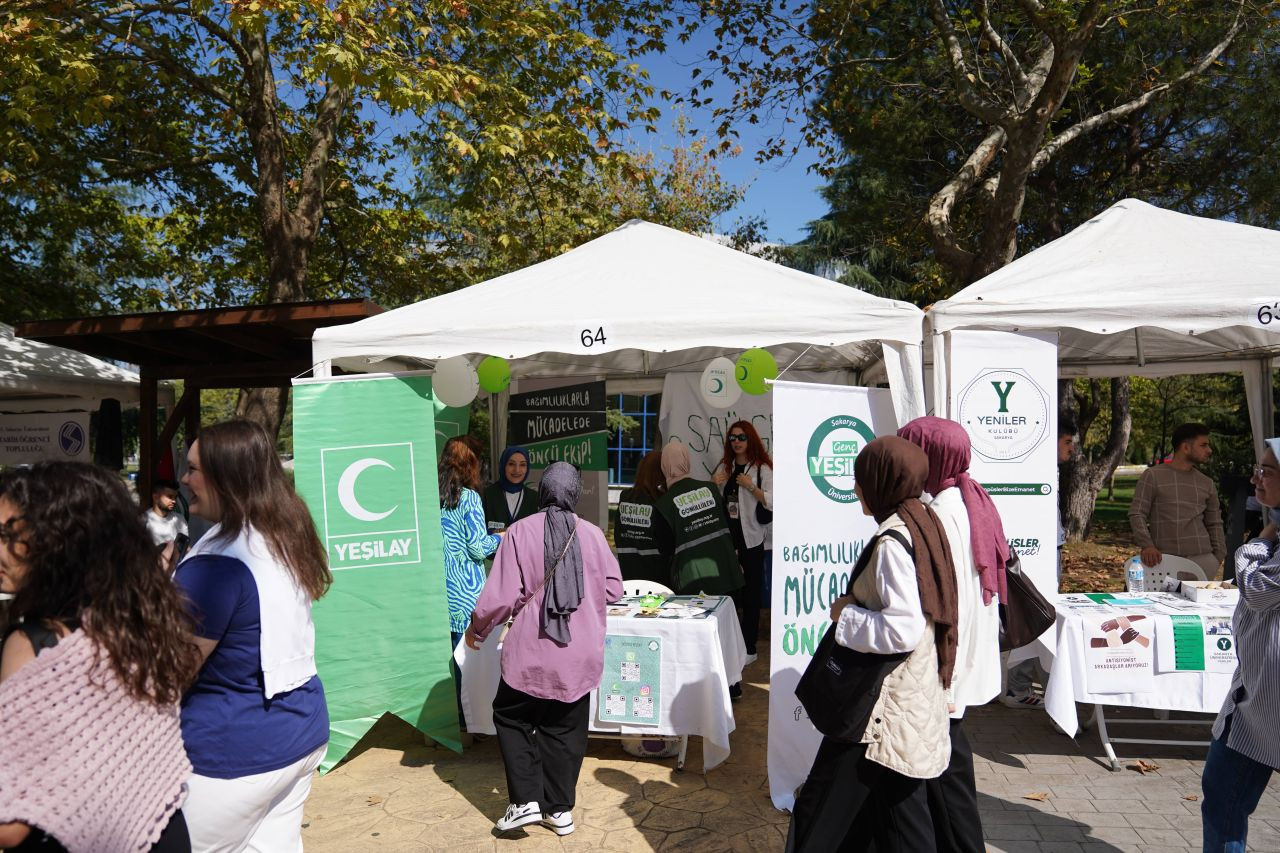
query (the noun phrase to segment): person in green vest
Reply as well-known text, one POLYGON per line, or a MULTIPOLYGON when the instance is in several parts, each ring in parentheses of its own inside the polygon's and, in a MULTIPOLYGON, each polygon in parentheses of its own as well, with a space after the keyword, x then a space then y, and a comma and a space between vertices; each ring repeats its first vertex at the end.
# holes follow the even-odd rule
POLYGON ((634 485, 621 493, 618 508, 618 520, 614 533, 617 554, 624 581, 640 580, 651 581, 665 585, 671 584, 670 560, 662 555, 655 537, 655 503, 666 489, 661 469, 661 451, 654 450, 645 455, 637 468, 634 485))
POLYGON ((539 500, 537 492, 525 485, 529 472, 528 453, 525 448, 518 446, 509 446, 501 454, 498 469, 498 480, 485 487, 483 495, 483 505, 487 529, 491 534, 505 529, 516 521, 537 513, 539 500))
POLYGON ((743 587, 745 583, 734 546, 726 509, 718 488, 712 483, 690 477, 691 464, 688 451, 682 442, 671 441, 662 449, 661 467, 668 489, 655 503, 655 536, 661 553, 670 560, 671 587, 679 594, 728 594, 743 587))

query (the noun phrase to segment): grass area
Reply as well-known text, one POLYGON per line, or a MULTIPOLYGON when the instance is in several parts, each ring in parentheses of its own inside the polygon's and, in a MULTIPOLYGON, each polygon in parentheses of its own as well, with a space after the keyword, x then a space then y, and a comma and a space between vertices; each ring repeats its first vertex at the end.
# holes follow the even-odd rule
POLYGON ((1128 512, 1138 477, 1116 477, 1110 495, 1105 487, 1100 493, 1096 502, 1089 539, 1084 542, 1067 544, 1062 550, 1062 591, 1067 592, 1098 591, 1120 591, 1124 589, 1123 563, 1136 552, 1128 521, 1128 512))

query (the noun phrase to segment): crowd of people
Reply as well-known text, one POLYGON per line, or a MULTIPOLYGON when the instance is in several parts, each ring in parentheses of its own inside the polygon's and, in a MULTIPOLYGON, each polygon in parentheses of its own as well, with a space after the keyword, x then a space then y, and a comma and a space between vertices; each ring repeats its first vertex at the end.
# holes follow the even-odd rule
MULTIPOLYGON (((190 513, 209 527, 189 548, 175 482, 159 482, 143 512, 117 475, 86 463, 50 462, 0 472, 0 590, 13 597, 0 665, 0 848, 18 850, 299 851, 304 805, 330 735, 324 688, 317 673, 311 607, 333 583, 325 550, 264 429, 244 420, 205 426, 189 448, 184 484, 190 513)), ((492 708, 510 804, 494 829, 504 832, 539 822, 560 836, 573 833, 577 781, 586 751, 589 694, 601 682, 607 605, 624 596, 624 580, 644 580, 681 593, 731 594, 739 606, 749 664, 753 662, 772 543, 773 462, 754 426, 739 420, 728 429, 722 458, 708 481, 694 476, 688 449, 676 441, 643 457, 633 486, 621 495, 613 549, 602 529, 576 514, 583 483, 575 466, 553 462, 530 489, 528 450, 507 447, 488 486, 481 481, 481 447, 465 436, 446 442, 438 466, 446 606, 453 643, 475 649, 500 632, 501 678, 492 708)), ((865 445, 854 462, 860 508, 879 525, 830 614, 834 644, 892 664, 854 721, 856 737, 825 736, 793 809, 787 850, 985 851, 965 713, 1001 695, 1000 604, 1008 598, 1005 568, 1012 555, 996 505, 970 474, 970 438, 956 422, 925 416, 865 445)), ((1204 772, 1204 850, 1244 850, 1250 817, 1280 759, 1274 667, 1280 665, 1280 537, 1273 521, 1234 553, 1233 568, 1242 597, 1233 620, 1238 667, 1216 724, 1204 772)), ((1225 555, 1220 518, 1194 466, 1208 459, 1207 430, 1193 423, 1177 430, 1170 472, 1144 476, 1131 516, 1144 563, 1180 550, 1208 571, 1225 555)), ((1263 507, 1280 507, 1280 438, 1270 439, 1251 479, 1263 507)), ((1058 459, 1071 455, 1074 430, 1063 418, 1058 459)), ((1011 685, 1036 678, 1033 668, 1010 673, 1011 685)))

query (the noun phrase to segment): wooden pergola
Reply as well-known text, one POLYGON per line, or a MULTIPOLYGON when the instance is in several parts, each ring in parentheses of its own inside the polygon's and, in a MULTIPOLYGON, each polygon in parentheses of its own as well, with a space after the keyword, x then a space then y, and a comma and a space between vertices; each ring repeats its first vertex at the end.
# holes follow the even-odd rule
POLYGON ((138 491, 144 501, 149 500, 157 447, 167 447, 182 423, 188 436, 195 434, 199 428, 201 388, 290 387, 291 380, 311 371, 311 335, 318 328, 357 321, 382 312, 382 308, 368 299, 336 300, 22 322, 14 326, 15 335, 70 349, 100 358, 137 365, 141 380, 138 491), (183 379, 185 390, 157 436, 158 382, 183 379))

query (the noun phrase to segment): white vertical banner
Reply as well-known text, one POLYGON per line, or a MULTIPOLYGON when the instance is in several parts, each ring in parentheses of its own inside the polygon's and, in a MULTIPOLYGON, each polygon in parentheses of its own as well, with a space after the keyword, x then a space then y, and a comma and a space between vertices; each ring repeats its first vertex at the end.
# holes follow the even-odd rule
POLYGON ((1058 493, 1057 446, 1057 334, 1052 332, 1020 333, 997 331, 956 330, 950 333, 950 414, 968 432, 972 445, 971 475, 986 488, 999 512, 1011 547, 1019 554, 1023 569, 1045 595, 1058 593, 1057 558, 1057 517, 1058 493))
POLYGON ((876 436, 894 433, 898 427, 889 390, 780 381, 774 383, 773 448, 774 471, 773 564, 770 646, 771 673, 768 742, 768 769, 771 799, 778 809, 792 809, 796 789, 806 779, 821 738, 808 719, 793 691, 830 622, 829 612, 832 601, 845 593, 855 562, 877 526, 854 495, 854 461, 859 451, 876 436))

